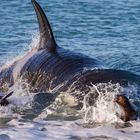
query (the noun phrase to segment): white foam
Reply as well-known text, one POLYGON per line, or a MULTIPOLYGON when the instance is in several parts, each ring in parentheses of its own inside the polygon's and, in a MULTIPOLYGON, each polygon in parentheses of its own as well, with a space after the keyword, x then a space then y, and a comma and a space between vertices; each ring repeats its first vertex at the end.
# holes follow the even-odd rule
POLYGON ((3 138, 8 138, 11 140, 25 140, 29 139, 40 140, 64 140, 73 139, 91 140, 89 139, 112 140, 116 139, 119 140, 138 140, 140 135, 140 122, 132 122, 130 123, 134 126, 133 127, 119 128, 115 128, 114 125, 112 125, 108 124, 91 128, 85 127, 81 124, 84 123, 80 120, 76 121, 48 121, 38 120, 31 122, 22 122, 14 119, 8 123, 11 127, 1 129, 0 134, 0 139, 3 138))

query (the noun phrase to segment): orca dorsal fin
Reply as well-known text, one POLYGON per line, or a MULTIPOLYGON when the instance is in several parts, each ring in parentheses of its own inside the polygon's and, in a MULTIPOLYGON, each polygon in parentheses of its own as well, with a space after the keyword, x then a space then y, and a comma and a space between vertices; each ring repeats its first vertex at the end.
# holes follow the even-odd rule
POLYGON ((35 1, 37 0, 32 0, 32 3, 34 7, 37 17, 39 25, 40 35, 39 49, 45 49, 45 48, 49 50, 51 52, 55 52, 56 50, 56 46, 57 46, 53 35, 51 27, 47 18, 43 10, 40 5, 35 1))

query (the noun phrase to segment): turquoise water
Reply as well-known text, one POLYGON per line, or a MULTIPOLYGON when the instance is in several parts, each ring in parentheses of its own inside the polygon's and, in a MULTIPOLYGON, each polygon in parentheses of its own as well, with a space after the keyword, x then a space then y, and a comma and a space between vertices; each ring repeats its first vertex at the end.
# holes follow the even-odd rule
MULTIPOLYGON (((106 67, 118 69, 123 69, 131 71, 140 75, 140 10, 140 0, 119 0, 115 1, 109 0, 62 0, 37 0, 43 8, 49 20, 58 45, 64 48, 85 54, 95 59, 95 57, 104 63, 106 67)), ((30 139, 53 140, 57 139, 60 140, 75 140, 84 139, 89 140, 96 139, 125 140, 123 139, 132 140, 138 140, 140 135, 139 128, 140 130, 140 125, 139 120, 132 122, 132 126, 123 129, 123 126, 117 128, 110 124, 94 126, 96 128, 84 128, 79 122, 57 120, 51 121, 43 121, 37 118, 37 120, 20 122, 21 121, 18 115, 13 119, 11 120, 7 128, 7 124, 2 127, 0 134, 0 139, 7 140, 30 139)), ((35 13, 30 0, 14 0, 10 1, 6 0, 1 2, 0 7, 0 65, 4 64, 16 56, 20 55, 29 50, 29 45, 34 37, 38 34, 38 25, 35 13)), ((25 100, 24 106, 31 98, 30 96, 20 97, 23 91, 15 86, 16 88, 15 94, 16 96, 14 99, 21 108, 23 107, 22 101, 25 100)), ((6 107, 6 116, 11 113, 6 107)), ((3 115, 3 110, 0 109, 0 114, 3 115)))

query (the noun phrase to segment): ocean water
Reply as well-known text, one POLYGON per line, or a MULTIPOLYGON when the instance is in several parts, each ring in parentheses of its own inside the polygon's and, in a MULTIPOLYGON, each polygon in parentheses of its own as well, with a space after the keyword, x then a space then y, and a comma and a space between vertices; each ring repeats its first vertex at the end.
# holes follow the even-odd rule
MULTIPOLYGON (((140 0, 119 0, 115 1, 109 0, 63 0, 37 0, 43 8, 50 22, 57 44, 62 47, 76 52, 80 52, 93 58, 96 58, 103 62, 106 67, 127 70, 140 75, 140 0)), ((98 102, 98 108, 91 108, 85 105, 84 108, 84 115, 76 110, 67 107, 59 104, 59 99, 54 103, 50 103, 49 108, 35 106, 34 110, 38 107, 40 111, 30 113, 32 108, 34 94, 30 93, 25 83, 20 85, 20 78, 19 83, 13 87, 15 93, 10 99, 13 104, 7 107, 0 107, 0 140, 15 140, 19 139, 24 140, 30 139, 51 140, 117 140, 139 140, 140 134, 140 124, 139 120, 124 124, 115 115, 112 100, 114 94, 120 91, 119 85, 109 85, 113 90, 111 94, 107 92, 106 98, 101 98, 98 102)), ((13 1, 6 0, 1 2, 0 7, 0 64, 2 65, 9 62, 16 57, 21 56, 35 46, 38 40, 38 25, 35 13, 30 0, 11 0, 13 1)), ((134 94, 138 96, 138 88, 131 84, 128 89, 124 89, 130 94, 134 94)), ((94 87, 90 90, 95 90, 95 85, 94 87)), ((140 98, 136 99, 138 103, 140 98)), ((100 85, 96 85, 98 88, 100 85)))

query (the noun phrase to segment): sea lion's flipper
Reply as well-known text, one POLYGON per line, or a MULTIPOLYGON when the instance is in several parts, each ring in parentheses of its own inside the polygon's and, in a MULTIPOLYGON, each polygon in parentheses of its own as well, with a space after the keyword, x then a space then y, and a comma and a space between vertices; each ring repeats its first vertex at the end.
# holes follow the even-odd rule
POLYGON ((45 48, 51 52, 55 52, 56 50, 56 46, 57 46, 53 35, 51 27, 47 18, 43 10, 39 4, 34 0, 32 0, 32 3, 36 12, 37 17, 39 25, 40 34, 40 38, 39 49, 45 49, 45 48))

